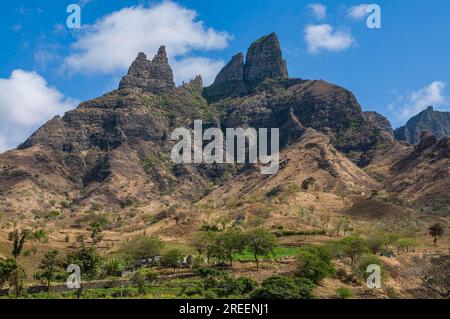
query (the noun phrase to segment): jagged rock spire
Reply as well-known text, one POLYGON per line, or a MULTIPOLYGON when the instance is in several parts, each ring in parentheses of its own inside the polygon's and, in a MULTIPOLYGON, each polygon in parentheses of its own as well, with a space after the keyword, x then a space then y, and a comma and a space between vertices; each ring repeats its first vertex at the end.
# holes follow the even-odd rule
POLYGON ((220 71, 215 80, 214 84, 220 84, 228 82, 239 81, 244 81, 244 57, 242 53, 238 53, 232 57, 231 61, 220 71))
POLYGON ((202 75, 198 75, 193 79, 191 79, 188 83, 184 83, 183 81, 182 87, 190 91, 197 92, 201 92, 203 88, 203 80, 201 76, 202 75))
POLYGON ((158 51, 153 60, 149 61, 144 53, 139 53, 137 57, 130 67, 127 75, 120 81, 119 89, 127 89, 142 90, 146 92, 155 93, 166 91, 175 88, 175 84, 173 78, 173 73, 168 61, 166 50, 164 46, 161 46, 158 51))
POLYGON ((288 72, 285 61, 282 57, 282 53, 278 38, 275 33, 272 33, 263 37, 253 43, 247 51, 246 61, 244 71, 244 80, 246 81, 261 80, 267 78, 288 78, 288 72))
POLYGON ((274 32, 254 42, 248 49, 245 64, 243 54, 239 53, 232 57, 231 61, 220 71, 215 80, 213 87, 217 87, 225 83, 240 82, 255 82, 263 80, 267 78, 288 78, 288 72, 285 61, 282 56, 282 53, 278 38, 274 32))

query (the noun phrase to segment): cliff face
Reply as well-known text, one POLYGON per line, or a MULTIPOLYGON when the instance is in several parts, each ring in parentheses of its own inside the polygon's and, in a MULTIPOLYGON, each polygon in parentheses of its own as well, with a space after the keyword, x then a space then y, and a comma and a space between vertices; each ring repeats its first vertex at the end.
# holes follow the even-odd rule
POLYGON ((417 115, 413 117, 403 126, 395 130, 395 138, 400 141, 405 141, 411 144, 415 144, 419 143, 422 131, 429 131, 438 138, 441 138, 445 136, 450 135, 450 112, 445 112, 435 111, 433 107, 429 106, 428 108, 417 115))

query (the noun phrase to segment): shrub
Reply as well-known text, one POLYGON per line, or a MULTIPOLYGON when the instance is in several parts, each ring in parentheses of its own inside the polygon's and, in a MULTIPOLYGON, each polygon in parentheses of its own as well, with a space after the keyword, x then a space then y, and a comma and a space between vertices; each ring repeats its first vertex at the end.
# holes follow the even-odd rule
POLYGON ((367 278, 370 274, 366 272, 369 265, 376 265, 380 266, 382 279, 386 277, 386 273, 383 267, 383 263, 381 262, 380 258, 375 255, 368 253, 361 256, 358 262, 358 266, 356 270, 358 276, 366 280, 367 278))
POLYGON ((294 279, 295 283, 298 287, 299 299, 313 299, 314 297, 313 291, 315 288, 315 284, 310 279, 298 277, 294 279))
POLYGON ((340 287, 336 289, 336 293, 338 294, 341 299, 349 299, 353 297, 353 293, 352 290, 346 287, 340 287))
POLYGON ((244 294, 248 294, 255 290, 258 285, 258 284, 254 279, 246 277, 240 277, 236 280, 239 282, 240 282, 242 289, 242 293, 244 294))
POLYGON ((264 280, 260 288, 255 291, 251 295, 251 299, 262 299, 266 300, 281 299, 301 299, 308 298, 312 296, 312 287, 314 286, 310 280, 308 284, 307 279, 301 281, 292 279, 293 278, 279 276, 275 276, 264 280))
POLYGON ((316 284, 326 277, 334 273, 335 273, 335 268, 332 262, 332 257, 328 249, 324 247, 307 247, 301 249, 298 254, 297 259, 297 265, 296 276, 309 279, 316 284))
POLYGON ((120 260, 115 259, 111 259, 111 260, 106 261, 104 265, 103 266, 103 272, 105 276, 109 276, 120 277, 125 268, 123 264, 120 260))
POLYGON ((181 250, 177 249, 173 249, 171 250, 165 254, 161 260, 161 265, 165 267, 169 267, 176 268, 180 266, 183 261, 184 257, 184 253, 181 250))

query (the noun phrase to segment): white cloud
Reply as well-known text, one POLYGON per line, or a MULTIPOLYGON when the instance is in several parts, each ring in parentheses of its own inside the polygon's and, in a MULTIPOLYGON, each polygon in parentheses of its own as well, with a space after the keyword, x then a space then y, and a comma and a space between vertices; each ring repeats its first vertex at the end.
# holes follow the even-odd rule
POLYGON ((216 76, 220 70, 224 67, 225 63, 221 61, 214 60, 201 57, 194 57, 190 58, 186 58, 180 61, 175 61, 173 64, 174 70, 174 77, 176 82, 180 83, 183 81, 187 82, 187 80, 192 79, 197 75, 201 75, 203 80, 204 85, 207 86, 213 83, 216 76))
POLYGON ((327 7, 321 4, 317 3, 312 3, 308 5, 307 8, 310 9, 312 14, 316 19, 321 20, 325 19, 327 15, 327 7))
POLYGON ((354 6, 353 6, 349 8, 348 13, 348 15, 352 18, 356 20, 361 20, 365 18, 368 14, 367 12, 368 4, 362 4, 354 6))
POLYGON ((56 115, 63 113, 77 104, 77 101, 66 97, 57 90, 49 86, 45 80, 38 73, 19 70, 14 70, 9 78, 3 79, 0 78, 0 152, 15 147, 22 142, 38 127, 56 115))
MULTIPOLYGON (((393 112, 398 120, 406 120, 420 112, 429 106, 441 107, 447 105, 448 100, 445 94, 446 83, 439 81, 435 81, 423 88, 405 95, 398 95, 393 102, 388 107, 391 112, 393 112)), ((396 90, 394 94, 398 94, 396 90)))
MULTIPOLYGON (((182 61, 183 57, 193 51, 222 49, 228 46, 230 36, 225 32, 219 32, 204 26, 203 22, 197 20, 197 13, 169 1, 161 3, 148 8, 141 6, 125 8, 110 14, 97 21, 92 25, 85 27, 82 35, 72 46, 72 54, 65 59, 65 68, 72 72, 91 74, 95 73, 108 74, 126 70, 140 51, 144 52, 151 56, 156 53, 160 45, 166 45, 169 57, 173 62, 179 61, 173 65, 181 65, 185 67, 188 61, 201 61, 208 62, 201 68, 215 67, 216 64, 207 59, 182 61)), ((178 70, 174 69, 174 73, 181 74, 178 70)))
POLYGON ((334 52, 342 51, 350 47, 355 41, 351 34, 347 31, 343 30, 334 31, 332 26, 328 24, 322 24, 320 25, 310 25, 306 27, 305 31, 305 39, 308 47, 308 51, 313 54, 319 53, 322 50, 326 50, 334 52))

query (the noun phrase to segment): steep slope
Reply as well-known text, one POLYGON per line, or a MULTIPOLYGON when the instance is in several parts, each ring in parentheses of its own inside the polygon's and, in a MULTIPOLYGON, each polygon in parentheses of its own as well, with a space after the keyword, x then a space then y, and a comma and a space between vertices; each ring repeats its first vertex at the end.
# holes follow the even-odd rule
POLYGON ((405 141, 411 144, 416 144, 420 142, 421 131, 429 131, 438 138, 450 135, 450 112, 442 112, 434 110, 433 106, 429 106, 428 108, 410 119, 406 124, 406 125, 396 129, 395 132, 395 138, 400 141, 405 141))
POLYGON ((113 211, 138 202, 154 202, 158 206, 165 202, 180 199, 191 199, 199 194, 191 189, 203 190, 210 182, 209 169, 203 168, 200 173, 197 166, 174 166, 170 159, 170 154, 173 144, 169 139, 173 129, 180 126, 190 127, 194 119, 203 119, 206 124, 215 125, 213 113, 200 94, 202 85, 200 77, 179 88, 175 88, 172 75, 163 46, 152 61, 148 61, 144 54, 140 54, 121 83, 119 89, 94 100, 83 103, 75 110, 68 112, 62 117, 56 117, 39 129, 17 149, 0 155, 0 194, 3 199, 2 209, 7 212, 28 213, 32 210, 51 210, 47 203, 51 200, 72 202, 77 210, 83 209, 95 201, 106 204, 113 211))
POLYGON ((426 206, 448 209, 450 204, 450 137, 448 136, 438 139, 429 132, 423 132, 421 138, 420 143, 410 150, 410 152, 395 162, 390 167, 390 176, 387 186, 389 191, 397 193, 404 198, 412 201, 416 201, 426 206))

